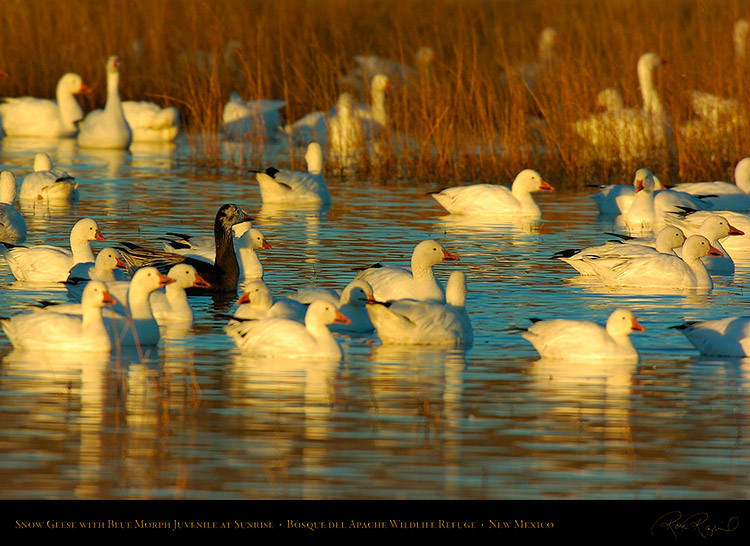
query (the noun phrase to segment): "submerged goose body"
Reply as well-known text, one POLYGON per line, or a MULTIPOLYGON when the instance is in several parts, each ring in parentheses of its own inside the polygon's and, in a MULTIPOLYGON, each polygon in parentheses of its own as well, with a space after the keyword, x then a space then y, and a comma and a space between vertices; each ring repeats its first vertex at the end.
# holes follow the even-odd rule
POLYGON ((289 298, 274 299, 268 286, 262 280, 253 280, 243 286, 243 293, 237 301, 237 307, 233 315, 236 320, 254 320, 266 318, 283 318, 303 322, 307 309, 307 305, 289 298))
POLYGON ((327 326, 336 322, 345 322, 349 320, 333 305, 323 301, 317 301, 310 304, 305 315, 304 324, 294 320, 279 318, 269 318, 258 320, 235 322, 226 327, 227 333, 243 353, 268 357, 294 357, 335 359, 340 360, 343 355, 341 346, 327 326))
POLYGON ((541 177, 539 173, 530 169, 526 169, 517 175, 510 189, 502 185, 480 184, 448 188, 430 195, 451 214, 512 216, 519 215, 537 217, 541 216, 541 210, 530 194, 537 191, 552 191, 553 187, 541 177))
POLYGON ((34 201, 65 202, 72 202, 78 199, 78 185, 73 176, 58 168, 53 168, 51 159, 46 152, 40 152, 35 155, 33 171, 25 176, 20 184, 19 201, 29 203, 34 201))
POLYGON ((87 94, 91 92, 91 88, 87 86, 79 75, 72 73, 67 73, 61 77, 57 84, 56 91, 56 100, 44 99, 32 97, 4 98, 0 106, 0 117, 2 121, 2 128, 6 135, 12 137, 36 137, 59 138, 74 137, 78 131, 76 124, 83 119, 83 110, 75 98, 76 94, 87 94))
POLYGON ((296 203, 317 203, 322 205, 329 204, 331 200, 322 170, 323 157, 322 148, 317 142, 309 143, 305 157, 308 168, 307 172, 284 170, 270 168, 263 172, 257 173, 256 178, 258 182, 263 203, 273 204, 296 203))
POLYGON ((52 311, 46 312, 33 312, 19 314, 7 319, 0 320, 3 329, 14 347, 24 349, 37 349, 89 351, 110 351, 111 342, 102 317, 102 308, 106 305, 112 305, 116 303, 109 293, 105 284, 98 281, 92 281, 84 288, 80 314, 70 314, 52 311))
POLYGON ((159 289, 152 292, 149 298, 152 312, 157 323, 162 324, 178 322, 183 323, 192 323, 194 314, 187 297, 186 289, 193 287, 204 288, 210 288, 209 284, 197 272, 194 267, 188 264, 178 264, 169 270, 167 277, 175 280, 166 285, 163 290, 159 289))
POLYGON ((750 158, 744 158, 736 164, 734 171, 734 181, 687 182, 676 185, 674 190, 695 195, 704 196, 703 201, 708 202, 710 210, 719 211, 729 210, 739 212, 745 212, 750 210, 750 158))
POLYGON ((367 305, 367 311, 380 339, 386 344, 417 345, 432 345, 452 347, 467 347, 473 344, 473 332, 470 320, 465 308, 466 292, 465 273, 458 271, 452 273, 446 286, 446 303, 423 302, 407 299, 383 303, 374 302, 367 305))
POLYGON ((741 316, 713 320, 690 322, 674 327, 680 331, 700 353, 700 355, 744 358, 750 356, 750 317, 741 316))
POLYGON ((0 242, 15 244, 21 244, 26 240, 27 232, 27 226, 24 218, 20 211, 15 207, 15 203, 17 192, 17 183, 15 175, 10 171, 2 171, 0 174, 0 242))
POLYGON ((118 56, 110 56, 106 64, 107 86, 107 96, 104 109, 98 109, 89 113, 79 125, 79 132, 77 138, 78 143, 81 147, 88 148, 115 149, 128 149, 132 141, 132 131, 125 117, 119 91, 119 86, 121 62, 118 56))
POLYGON ((589 321, 581 320, 559 319, 537 321, 520 335, 530 342, 541 357, 568 359, 611 359, 638 360, 638 353, 628 335, 634 331, 645 331, 644 327, 639 324, 631 311, 617 308, 609 317, 605 326, 589 321))
POLYGON ((94 219, 87 218, 77 222, 71 230, 69 249, 59 247, 51 245, 19 246, 0 245, 0 250, 16 279, 20 281, 54 283, 66 281, 73 266, 79 263, 95 261, 90 241, 105 241, 94 219))
POLYGON ((146 101, 123 101, 122 108, 125 119, 132 132, 132 142, 148 142, 153 143, 174 141, 180 131, 180 114, 176 107, 162 107, 155 103, 146 101))
POLYGON ((411 269, 377 264, 358 273, 355 278, 364 280, 372 287, 374 298, 379 301, 384 302, 401 299, 414 299, 422 301, 445 301, 444 289, 435 277, 432 267, 444 261, 459 261, 458 256, 447 251, 437 242, 433 240, 426 240, 419 243, 414 249, 411 260, 411 269))

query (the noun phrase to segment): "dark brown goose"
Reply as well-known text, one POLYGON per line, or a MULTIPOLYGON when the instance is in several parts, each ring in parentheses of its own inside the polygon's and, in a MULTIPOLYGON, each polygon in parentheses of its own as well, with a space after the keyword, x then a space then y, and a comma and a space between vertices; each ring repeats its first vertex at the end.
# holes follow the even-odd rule
POLYGON ((160 272, 166 272, 176 264, 185 263, 193 266, 201 277, 209 283, 209 287, 192 288, 187 290, 189 295, 200 295, 220 293, 237 293, 240 271, 234 248, 232 226, 253 219, 236 204, 225 204, 218 211, 215 219, 214 230, 216 253, 214 263, 191 257, 126 242, 122 243, 118 248, 131 271, 148 266, 156 267, 160 272))

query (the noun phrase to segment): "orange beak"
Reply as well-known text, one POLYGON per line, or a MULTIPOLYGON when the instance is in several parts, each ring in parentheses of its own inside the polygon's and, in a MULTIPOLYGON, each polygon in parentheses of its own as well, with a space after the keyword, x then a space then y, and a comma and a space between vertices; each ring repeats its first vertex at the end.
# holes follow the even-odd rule
POLYGON ((729 235, 744 235, 745 233, 741 230, 738 229, 734 227, 730 224, 729 226, 730 232, 729 230, 729 235))
POLYGON ((245 303, 250 303, 250 299, 249 294, 250 293, 246 292, 241 295, 241 297, 236 301, 236 305, 244 304, 245 303))
POLYGON ((84 83, 82 83, 79 89, 78 94, 88 94, 92 93, 93 89, 84 83))
POLYGON ((351 324, 351 320, 340 312, 341 311, 337 311, 336 314, 334 321, 335 323, 346 324, 351 324))
POLYGON ((106 290, 103 294, 103 298, 102 300, 105 305, 115 305, 119 302, 107 291, 106 290))
POLYGON ((100 231, 101 230, 97 230, 95 234, 95 240, 100 241, 106 241, 106 240, 100 231))
POLYGON ((118 257, 116 259, 116 268, 128 270, 128 267, 125 261, 122 259, 118 257))
POLYGON ((208 288, 211 286, 209 282, 199 275, 196 274, 195 279, 193 286, 195 287, 199 287, 208 288))
POLYGON ((444 251, 443 261, 459 261, 459 257, 458 256, 447 251, 444 251))
POLYGON ((165 275, 160 273, 159 276, 160 283, 160 287, 166 286, 168 284, 175 282, 175 279, 169 277, 165 275))
POLYGON ((644 327, 639 323, 635 320, 633 320, 632 325, 632 330, 634 331, 638 331, 642 332, 646 331, 645 327, 644 327))
POLYGON ((721 251, 712 246, 711 245, 707 255, 710 256, 720 257, 724 255, 721 251))
POLYGON ((261 248, 264 249, 272 249, 272 247, 269 243, 264 240, 264 241, 261 248))
POLYGON ((546 181, 542 180, 540 184, 539 191, 554 191, 554 187, 546 181))

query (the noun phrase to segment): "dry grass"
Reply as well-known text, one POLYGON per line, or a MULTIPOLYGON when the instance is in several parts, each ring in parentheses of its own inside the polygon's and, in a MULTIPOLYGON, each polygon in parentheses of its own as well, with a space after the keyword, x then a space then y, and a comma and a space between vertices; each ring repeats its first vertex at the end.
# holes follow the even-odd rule
MULTIPOLYGON (((146 99, 179 107, 192 142, 196 162, 221 165, 220 109, 233 88, 246 98, 276 98, 285 100, 284 118, 291 121, 311 111, 329 108, 343 89, 336 80, 352 68, 355 54, 375 54, 411 64, 419 46, 432 46, 436 60, 409 86, 394 89, 389 96, 390 127, 382 163, 362 165, 362 174, 388 179, 438 181, 443 184, 472 180, 506 181, 522 168, 533 166, 552 180, 566 180, 573 186, 593 181, 623 181, 640 165, 584 160, 586 149, 571 129, 573 121, 596 112, 595 95, 606 86, 618 88, 626 105, 638 107, 641 102, 635 71, 637 58, 649 50, 669 59, 657 76, 658 88, 675 128, 694 117, 686 92, 696 89, 738 99, 748 109, 747 73, 736 63, 731 32, 736 19, 750 16, 748 0, 496 0, 275 0, 5 0, 0 15, 3 31, 0 66, 11 74, 2 83, 6 95, 52 96, 57 79, 63 72, 76 71, 97 90, 84 104, 86 110, 104 104, 104 61, 110 53, 124 58, 121 92, 125 99, 146 99), (517 64, 536 60, 538 33, 548 25, 558 29, 557 62, 530 89, 512 70, 517 64), (510 70, 510 77, 501 82, 501 73, 510 70), (225 55, 229 43, 238 46, 225 55)), ((748 131, 732 130, 722 143, 715 136, 688 142, 676 129, 677 156, 667 159, 657 153, 643 161, 664 178, 727 178, 735 162, 750 150, 748 131)), ((241 158, 242 167, 259 162, 256 149, 241 158)))

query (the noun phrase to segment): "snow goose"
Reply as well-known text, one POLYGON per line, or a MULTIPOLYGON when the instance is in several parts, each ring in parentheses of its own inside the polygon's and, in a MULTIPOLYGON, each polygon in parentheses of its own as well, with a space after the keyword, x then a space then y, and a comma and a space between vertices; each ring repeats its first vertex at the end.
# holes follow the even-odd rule
POLYGON ((193 287, 210 288, 209 284, 197 273, 194 267, 188 264, 178 264, 170 269, 167 276, 175 281, 166 285, 163 290, 159 289, 151 293, 150 298, 151 310, 158 324, 163 324, 176 322, 187 323, 193 323, 193 311, 188 301, 186 289, 193 287))
POLYGON ((28 203, 38 200, 54 202, 72 202, 78 199, 78 185, 73 176, 58 168, 53 168, 51 159, 46 152, 39 152, 35 156, 33 171, 25 176, 20 184, 19 200, 28 203))
POLYGON ((134 273, 132 279, 128 284, 125 298, 126 306, 126 314, 112 317, 104 323, 111 331, 116 347, 131 346, 156 345, 160 339, 159 325, 154 316, 151 306, 150 297, 153 292, 176 281, 174 279, 163 274, 153 267, 143 267, 134 273))
POLYGON ((124 242, 118 249, 131 270, 146 266, 155 266, 165 273, 173 266, 179 263, 186 263, 192 265, 201 277, 210 284, 210 288, 200 287, 188 288, 188 294, 192 295, 218 293, 237 293, 240 276, 240 271, 233 241, 234 237, 233 226, 252 219, 238 205, 229 203, 222 206, 217 212, 214 223, 214 240, 215 256, 212 263, 206 260, 124 242))
POLYGON ((706 238, 700 235, 693 235, 688 237, 682 247, 681 257, 668 254, 658 254, 651 256, 624 257, 620 256, 587 256, 582 259, 605 284, 616 286, 630 286, 660 288, 672 290, 695 289, 713 289, 713 282, 701 258, 707 255, 722 256, 721 252, 712 246, 706 238))
POLYGON ((307 305, 289 298, 274 299, 268 286, 262 280, 253 280, 243 286, 243 293, 237 301, 237 307, 233 316, 236 320, 255 320, 265 318, 285 318, 303 322, 307 309, 307 305))
POLYGON ((715 356, 744 358, 750 356, 750 318, 737 316, 713 320, 688 322, 672 327, 679 330, 694 346, 703 356, 715 356))
MULTIPOLYGON (((735 268, 733 259, 720 242, 728 237, 744 236, 744 232, 732 226, 726 218, 717 214, 712 214, 704 220, 698 232, 702 236, 706 237, 712 246, 721 252, 723 256, 705 256, 701 259, 710 274, 730 275, 734 273, 735 268)), ((682 255, 678 249, 677 255, 682 255)))
POLYGON ((638 354, 629 336, 632 331, 645 331, 644 327, 638 323, 632 311, 624 309, 617 309, 609 316, 605 327, 590 321, 565 319, 535 320, 533 325, 520 335, 532 344, 541 357, 565 359, 609 359, 638 360, 638 354))
POLYGON ((155 103, 147 101, 123 101, 122 106, 124 116, 132 132, 132 142, 173 142, 178 135, 180 127, 180 114, 176 107, 162 107, 155 103))
POLYGON ((447 251, 437 242, 433 240, 425 240, 416 245, 413 251, 410 269, 379 264, 374 265, 358 273, 355 278, 363 280, 369 283, 373 290, 373 295, 376 300, 383 302, 401 299, 413 299, 421 301, 445 301, 444 289, 434 275, 433 266, 445 261, 458 261, 459 257, 447 251))
POLYGON ((2 121, 2 127, 7 136, 60 138, 73 137, 77 134, 78 130, 76 123, 83 119, 83 110, 75 98, 75 94, 87 94, 91 92, 91 88, 87 86, 79 75, 72 73, 67 73, 61 77, 57 84, 56 93, 56 100, 43 99, 32 97, 5 98, 0 105, 0 117, 2 121))
POLYGON ((473 330, 465 306, 467 292, 465 274, 459 270, 452 273, 446 286, 446 303, 417 301, 410 299, 405 299, 382 303, 374 302, 367 305, 367 311, 380 339, 386 344, 434 345, 465 348, 473 344, 473 330))
POLYGON ((66 281, 73 266, 79 263, 95 261, 90 242, 105 240, 100 231, 97 224, 93 219, 85 218, 77 222, 71 230, 70 239, 70 250, 51 245, 20 246, 6 245, 0 245, 0 252, 4 257, 16 279, 20 281, 53 283, 66 281))
POLYGON ((384 74, 377 74, 372 78, 371 85, 371 101, 369 105, 361 105, 355 108, 355 115, 366 124, 370 122, 381 128, 385 127, 387 123, 386 96, 386 91, 392 87, 389 78, 384 74))
POLYGON ((733 231, 742 232, 742 235, 735 233, 721 241, 721 246, 731 257, 747 253, 750 249, 750 214, 728 211, 701 211, 687 210, 680 213, 669 213, 664 216, 666 223, 680 227, 687 236, 694 234, 701 234, 701 229, 706 220, 714 216, 719 216, 728 221, 733 231))
POLYGON ((658 233, 653 246, 638 242, 624 241, 610 241, 602 245, 581 249, 572 249, 561 251, 552 256, 568 264, 584 276, 596 275, 596 271, 585 258, 593 258, 610 257, 623 258, 646 257, 661 253, 676 255, 674 249, 682 247, 686 239, 682 231, 675 226, 666 226, 658 233))
POLYGON ((79 131, 77 141, 80 146, 86 148, 121 149, 128 149, 132 140, 132 132, 124 115, 119 88, 121 62, 119 56, 110 56, 106 64, 107 86, 107 96, 104 110, 98 109, 90 112, 79 125, 79 131))
POLYGON ((127 279, 124 272, 127 268, 126 264, 119 255, 115 249, 106 247, 99 251, 94 262, 84 262, 74 265, 70 270, 68 277, 65 282, 68 293, 75 299, 80 299, 83 290, 90 280, 95 280, 105 282, 125 281, 127 279))
POLYGON ((271 167, 262 172, 257 172, 256 177, 260 190, 262 202, 266 204, 301 203, 316 203, 322 205, 330 204, 331 198, 327 188, 322 170, 323 156, 321 145, 315 142, 309 144, 305 156, 308 172, 285 170, 281 170, 271 167))
POLYGON ((343 355, 341 346, 329 329, 328 324, 340 322, 346 323, 349 319, 342 314, 334 305, 323 301, 317 301, 310 304, 305 315, 304 324, 294 320, 279 318, 267 318, 259 320, 235 322, 226 327, 226 332, 243 353, 259 356, 276 357, 314 357, 340 360, 343 355))
POLYGON ((669 119, 658 94, 654 80, 655 69, 664 62, 658 55, 649 52, 640 57, 637 64, 637 72, 643 102, 642 109, 624 108, 610 112, 606 112, 576 121, 573 129, 583 141, 591 148, 593 156, 600 159, 604 157, 624 163, 651 158, 655 152, 671 151, 674 144, 674 139, 669 124, 669 119))
POLYGON ((348 93, 342 93, 337 100, 336 112, 329 121, 329 144, 331 157, 340 168, 346 169, 354 167, 360 160, 365 151, 365 134, 363 125, 360 119, 356 116, 353 96, 348 93))
POLYGON ((20 244, 25 241, 27 234, 27 228, 25 220, 22 214, 14 205, 17 193, 17 183, 15 175, 10 171, 2 171, 0 174, 0 242, 6 242, 12 244, 20 244))
POLYGON ((273 140, 282 124, 280 109, 284 107, 286 103, 281 100, 263 99, 244 101, 237 93, 233 91, 223 109, 222 116, 222 132, 228 140, 238 140, 246 138, 265 140, 273 140))
POLYGON ((537 191, 553 191, 553 186, 546 182, 539 173, 531 169, 525 169, 518 174, 514 180, 511 189, 501 185, 481 184, 448 188, 436 193, 431 193, 432 197, 451 214, 483 215, 541 217, 541 210, 531 194, 537 191))
MULTIPOLYGON (((594 185, 599 190, 591 197, 598 209, 600 214, 605 215, 617 216, 627 212, 632 205, 636 194, 637 178, 634 178, 633 183, 629 185, 622 184, 606 185, 594 185)), ((666 189, 666 187, 657 176, 652 173, 655 191, 666 189)))
POLYGON ((673 189, 680 192, 704 196, 702 199, 709 204, 709 210, 721 211, 728 210, 739 212, 745 212, 750 210, 750 158, 744 158, 736 164, 734 171, 734 182, 724 181, 696 182, 687 182, 676 185, 673 189))
POLYGON ((359 279, 355 279, 346 286, 342 292, 339 301, 339 310, 349 319, 349 323, 336 323, 329 326, 332 331, 336 333, 356 334, 372 332, 374 328, 367 310, 367 304, 375 302, 372 288, 366 281, 359 279))
POLYGON ((15 348, 26 349, 40 349, 87 351, 110 351, 111 342, 102 317, 102 308, 106 305, 112 305, 116 303, 109 293, 105 284, 98 281, 91 281, 83 291, 81 313, 71 314, 56 312, 33 312, 17 314, 10 318, 0 320, 3 329, 15 348))

